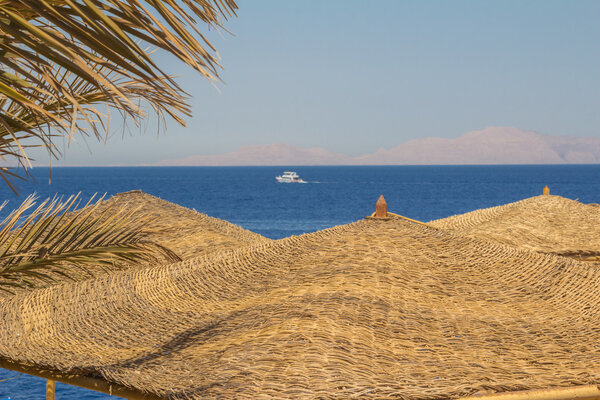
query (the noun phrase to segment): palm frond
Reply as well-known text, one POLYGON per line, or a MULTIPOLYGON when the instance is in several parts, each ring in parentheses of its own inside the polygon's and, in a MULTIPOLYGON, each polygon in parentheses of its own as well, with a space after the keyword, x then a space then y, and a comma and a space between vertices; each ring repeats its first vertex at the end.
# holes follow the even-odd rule
MULTIPOLYGON (((101 138, 104 125, 98 118, 89 118, 81 103, 82 87, 98 96, 97 102, 103 102, 135 120, 146 115, 140 108, 140 99, 162 118, 167 115, 184 125, 184 117, 190 115, 185 93, 178 84, 155 63, 148 50, 143 47, 147 45, 171 54, 199 72, 209 80, 218 80, 219 58, 214 48, 197 26, 197 20, 202 21, 208 29, 220 29, 227 18, 234 16, 238 5, 232 0, 0 0, 0 127, 8 138, 7 151, 0 151, 0 156, 10 159, 16 155, 18 161, 25 169, 30 165, 22 143, 31 138, 32 146, 46 147, 54 156, 51 136, 68 134, 69 138, 79 129, 82 119, 96 137, 101 138)), ((0 148, 5 147, 0 137, 0 148)))
POLYGON ((36 206, 36 196, 30 196, 0 223, 0 290, 11 292, 11 288, 30 288, 49 283, 59 278, 77 279, 83 275, 88 275, 99 269, 111 269, 138 263, 165 262, 179 261, 179 257, 166 248, 146 239, 152 232, 146 228, 151 220, 132 216, 136 210, 116 209, 110 206, 99 210, 101 198, 93 204, 91 199, 86 206, 80 210, 74 211, 79 205, 79 196, 72 196, 65 201, 56 198, 44 200, 36 206))
MULTIPOLYGON (((0 108, 3 112, 0 116, 0 160, 14 160, 26 173, 31 165, 31 161, 27 154, 26 149, 33 147, 42 147, 46 149, 50 158, 59 158, 61 154, 55 143, 56 139, 63 137, 60 133, 60 129, 69 136, 74 130, 85 136, 101 137, 103 131, 108 130, 108 122, 107 113, 99 111, 98 107, 111 101, 108 95, 105 91, 68 72, 58 80, 69 87, 71 100, 67 101, 55 98, 48 94, 38 94, 38 101, 47 113, 62 122, 58 125, 54 122, 40 116, 28 107, 13 101, 6 97, 0 97, 0 108)), ((148 85, 144 83, 124 80, 117 80, 118 76, 114 81, 120 92, 145 101, 150 104, 161 100, 156 98, 156 93, 148 89, 148 85)), ((19 175, 7 168, 0 168, 0 177, 10 185, 12 180, 19 175)), ((124 116, 135 115, 135 122, 144 115, 138 114, 139 110, 126 108, 122 109, 124 116)), ((182 100, 172 105, 182 108, 186 107, 182 100)))

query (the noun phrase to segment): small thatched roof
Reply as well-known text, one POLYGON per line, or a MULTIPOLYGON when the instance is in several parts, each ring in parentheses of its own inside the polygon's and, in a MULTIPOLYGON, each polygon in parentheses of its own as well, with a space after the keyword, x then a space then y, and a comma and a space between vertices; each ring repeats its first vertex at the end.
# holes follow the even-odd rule
POLYGON ((502 391, 600 383, 600 291, 600 271, 585 263, 470 238, 396 219, 365 221, 166 266, 124 271, 87 281, 69 283, 15 296, 0 303, 0 361, 97 378, 142 392, 173 399, 238 398, 392 398, 415 399, 452 398, 485 390, 502 391))
MULTIPOLYGON (((172 263, 174 259, 186 260, 195 257, 223 251, 229 251, 256 244, 270 242, 271 240, 226 221, 206 215, 136 190, 118 194, 100 203, 93 211, 92 215, 104 214, 107 207, 116 212, 124 211, 127 215, 139 220, 148 221, 143 227, 147 230, 144 240, 162 245, 178 257, 167 258, 161 263, 172 263)), ((86 268, 73 268, 68 271, 68 278, 60 272, 46 270, 45 274, 52 279, 37 285, 44 286, 54 285, 69 280, 85 280, 97 275, 121 269, 134 268, 143 268, 149 266, 149 261, 140 261, 134 264, 116 263, 109 266, 96 267, 91 265, 86 268)), ((66 221, 78 215, 81 210, 69 212, 66 217, 66 221)), ((11 293, 0 290, 0 298, 11 295, 11 293)), ((17 292, 30 289, 22 288, 11 288, 11 292, 17 292)))
POLYGON ((600 260, 600 207, 595 204, 585 204, 558 196, 550 195, 541 195, 505 205, 475 211, 429 222, 431 226, 476 238, 494 241, 543 253, 552 253, 592 261, 600 260))
MULTIPOLYGON (((149 228, 157 233, 152 234, 148 239, 157 242, 173 251, 183 260, 218 251, 236 249, 241 247, 270 241, 271 240, 223 220, 212 217, 136 190, 128 192, 120 193, 103 202, 103 206, 110 205, 127 209, 138 209, 134 215, 154 218, 149 228)), ((99 211, 104 210, 101 205, 99 211)))

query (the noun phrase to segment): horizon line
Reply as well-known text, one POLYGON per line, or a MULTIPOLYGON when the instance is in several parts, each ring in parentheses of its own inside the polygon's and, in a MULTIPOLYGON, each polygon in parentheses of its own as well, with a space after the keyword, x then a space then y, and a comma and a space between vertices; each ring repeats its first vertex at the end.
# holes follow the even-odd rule
MULTIPOLYGON (((222 168, 267 167, 404 167, 451 166, 558 166, 581 165, 600 165, 600 162, 590 163, 499 163, 495 164, 491 163, 481 164, 468 163, 464 164, 279 164, 275 165, 271 164, 266 165, 262 164, 250 165, 155 165, 149 164, 127 165, 118 164, 114 165, 44 165, 28 168, 29 170, 43 168, 53 169, 56 168, 222 168)), ((18 169, 20 168, 10 166, 5 168, 18 169)))

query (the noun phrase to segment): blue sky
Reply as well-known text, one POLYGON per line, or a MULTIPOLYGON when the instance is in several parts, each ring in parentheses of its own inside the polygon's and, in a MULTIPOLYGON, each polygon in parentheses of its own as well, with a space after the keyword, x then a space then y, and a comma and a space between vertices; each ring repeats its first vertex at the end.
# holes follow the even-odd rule
MULTIPOLYGON (((224 69, 221 74, 224 83, 213 86, 192 71, 165 57, 159 60, 165 70, 179 75, 181 84, 194 97, 191 101, 194 114, 185 129, 169 122, 166 132, 157 138, 154 121, 149 121, 145 133, 135 132, 122 138, 117 128, 106 145, 89 142, 91 153, 83 143, 72 144, 60 165, 132 165, 201 154, 216 154, 234 150, 245 145, 281 142, 355 155, 396 146, 410 139, 425 137, 455 137, 465 132, 495 125, 512 126, 554 135, 600 136, 600 1, 512 1, 508 0, 438 1, 412 1, 316 0, 294 1, 239 0, 239 15, 225 25, 233 34, 209 32, 208 36, 219 51, 224 69)), ((45 164, 44 155, 37 158, 45 164)))

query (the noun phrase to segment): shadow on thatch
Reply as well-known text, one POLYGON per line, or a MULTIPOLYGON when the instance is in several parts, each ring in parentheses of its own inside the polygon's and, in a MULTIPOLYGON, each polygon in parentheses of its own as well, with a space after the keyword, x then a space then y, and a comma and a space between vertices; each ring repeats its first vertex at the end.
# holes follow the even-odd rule
POLYGON ((543 195, 504 205, 475 211, 430 222, 431 226, 471 237, 494 241, 521 248, 530 249, 538 252, 562 255, 585 261, 600 262, 600 207, 594 204, 585 204, 558 196, 543 195))
POLYGON ((139 391, 174 399, 229 398, 390 398, 423 399, 452 398, 485 390, 500 391, 599 383, 600 341, 600 271, 585 263, 475 239, 397 219, 381 220, 370 219, 322 231, 158 267, 123 271, 86 281, 65 284, 17 296, 0 303, 0 359, 66 372, 78 370, 139 391))

